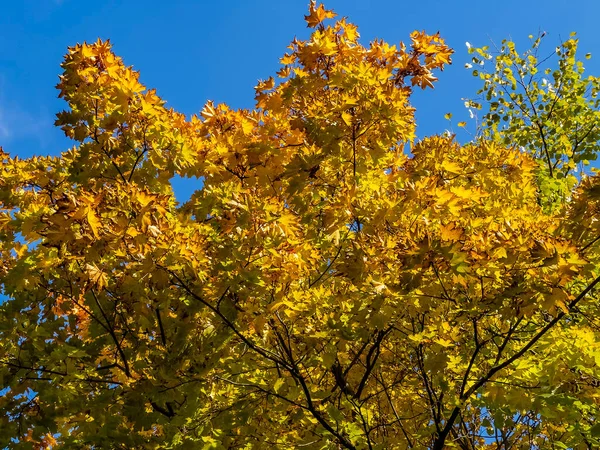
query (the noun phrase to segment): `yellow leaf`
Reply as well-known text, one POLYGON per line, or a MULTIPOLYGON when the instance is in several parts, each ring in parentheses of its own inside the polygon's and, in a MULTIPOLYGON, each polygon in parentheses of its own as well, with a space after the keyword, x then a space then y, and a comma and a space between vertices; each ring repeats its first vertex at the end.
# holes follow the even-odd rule
POLYGON ((155 196, 144 191, 139 191, 136 196, 136 200, 144 207, 148 206, 151 202, 153 202, 156 198, 155 196))
POLYGON ((285 65, 289 65, 294 63, 296 58, 295 57, 294 55, 286 54, 280 60, 281 64, 285 65))
POLYGON ((443 241, 448 241, 455 242, 461 238, 463 232, 460 228, 456 228, 454 224, 444 225, 440 226, 440 236, 443 241))
POLYGON ((324 20, 328 18, 332 18, 336 16, 334 12, 330 10, 325 10, 324 5, 320 4, 317 8, 315 0, 311 0, 309 7, 309 15, 305 15, 305 19, 308 25, 308 27, 313 28, 317 26, 324 20))
POLYGON ((99 289, 103 289, 107 284, 107 275, 100 269, 96 265, 90 264, 86 264, 85 268, 89 280, 99 289))
POLYGON ((437 338, 432 341, 440 345, 445 348, 454 346, 453 345, 453 342, 447 339, 441 338, 437 338))
POLYGON ((352 115, 346 112, 343 112, 342 114, 342 118, 344 122, 347 126, 352 126, 352 115))
POLYGON ((462 172, 463 171, 462 167, 458 164, 454 162, 448 161, 443 164, 443 169, 451 173, 458 174, 462 172))
POLYGON ((87 213, 87 220, 94 235, 94 237, 99 238, 99 235, 98 230, 101 225, 101 223, 94 211, 90 208, 88 208, 87 213))
POLYGON ((498 247, 494 252, 493 256, 498 259, 507 258, 507 252, 505 248, 501 247, 498 247))
POLYGON ((22 258, 26 251, 27 251, 28 247, 26 244, 22 244, 21 242, 16 242, 14 246, 14 250, 16 254, 19 259, 22 258))
POLYGON ((248 119, 244 118, 241 124, 243 133, 247 135, 252 133, 253 129, 254 129, 255 123, 252 121, 248 119))

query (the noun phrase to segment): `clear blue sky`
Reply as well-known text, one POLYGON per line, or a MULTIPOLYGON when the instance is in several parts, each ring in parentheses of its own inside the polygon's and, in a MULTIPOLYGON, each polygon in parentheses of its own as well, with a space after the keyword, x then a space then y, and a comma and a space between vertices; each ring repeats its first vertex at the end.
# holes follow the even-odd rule
MULTIPOLYGON (((302 16, 307 12, 308 0, 222 0, 218 1, 190 0, 0 0, 0 143, 9 153, 25 156, 36 154, 56 154, 72 145, 53 124, 54 114, 64 108, 55 88, 60 70, 59 65, 67 47, 78 42, 110 38, 117 53, 130 65, 141 71, 142 83, 155 88, 169 105, 186 114, 197 113, 209 99, 236 107, 252 107, 255 81, 267 78, 278 69, 278 60, 293 37, 305 37, 309 34, 302 16)), ((474 95, 478 85, 463 66, 469 59, 464 42, 481 46, 510 36, 518 43, 526 43, 528 35, 542 30, 548 33, 546 44, 549 51, 572 31, 578 31, 582 56, 591 51, 594 57, 586 63, 586 70, 600 76, 600 45, 597 32, 600 4, 599 0, 514 0, 492 1, 442 0, 417 1, 397 0, 328 0, 324 5, 358 25, 363 44, 377 37, 392 43, 407 41, 411 30, 439 31, 456 51, 454 65, 441 74, 436 90, 415 95, 419 136, 441 132, 449 126, 442 116, 451 111, 457 121, 469 118, 460 98, 474 95)))

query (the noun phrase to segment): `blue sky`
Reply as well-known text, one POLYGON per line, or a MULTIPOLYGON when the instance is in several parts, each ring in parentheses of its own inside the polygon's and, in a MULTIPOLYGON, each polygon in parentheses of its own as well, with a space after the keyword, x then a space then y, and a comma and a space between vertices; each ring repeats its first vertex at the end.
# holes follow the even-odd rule
MULTIPOLYGON (((13 155, 56 154, 72 145, 53 124, 54 114, 65 107, 55 88, 60 70, 59 65, 67 47, 78 42, 110 38, 116 52, 130 65, 141 71, 142 83, 155 88, 171 107, 187 114, 199 112, 207 100, 227 103, 235 108, 252 107, 255 82, 273 75, 278 68, 278 60, 293 37, 305 37, 309 34, 302 16, 307 12, 308 0, 171 0, 165 1, 143 0, 0 0, 0 145, 13 155)), ((456 51, 453 65, 440 74, 436 90, 415 94, 419 136, 442 132, 449 126, 442 115, 452 111, 456 122, 469 118, 461 98, 475 95, 478 83, 463 66, 469 59, 465 45, 466 41, 478 46, 511 37, 518 43, 527 43, 527 35, 547 31, 546 47, 549 51, 572 31, 579 32, 581 56, 590 51, 594 56, 585 66, 590 73, 600 76, 600 44, 596 33, 600 6, 597 0, 549 0, 544 2, 529 0, 481 1, 451 0, 410 1, 405 0, 328 0, 324 5, 358 25, 364 43, 378 37, 393 43, 406 40, 413 29, 439 32, 456 51)))

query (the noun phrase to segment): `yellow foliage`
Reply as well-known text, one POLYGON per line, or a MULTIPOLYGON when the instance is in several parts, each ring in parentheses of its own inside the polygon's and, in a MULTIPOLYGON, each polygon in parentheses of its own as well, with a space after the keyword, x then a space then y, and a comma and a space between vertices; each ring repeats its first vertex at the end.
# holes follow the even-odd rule
POLYGON ((18 419, 22 437, 40 448, 115 446, 121 448, 441 448, 451 440, 465 448, 487 448, 478 430, 493 427, 489 420, 543 448, 541 425, 558 431, 565 404, 587 426, 560 429, 572 439, 591 438, 599 397, 589 386, 600 378, 600 355, 594 287, 598 280, 598 252, 592 241, 598 234, 598 177, 585 179, 561 215, 543 210, 539 203, 535 161, 527 154, 489 140, 460 145, 451 137, 435 136, 416 142, 412 86, 433 87, 435 71, 450 63, 451 51, 439 34, 411 33, 409 46, 376 41, 361 46, 356 27, 344 19, 329 24, 335 13, 312 1, 306 20, 313 33, 306 41, 293 40, 278 78, 257 83, 254 110, 236 110, 209 102, 192 118, 165 108, 165 102, 102 41, 69 48, 58 87, 69 108, 58 115, 57 125, 78 144, 57 158, 15 159, 3 152, 0 179, 0 283, 9 299, 0 306, 0 385, 1 438, 8 436, 18 419), (174 175, 202 179, 202 183, 186 204, 178 205, 169 181, 174 175), (532 429, 514 419, 526 409, 532 429), (567 344, 575 341, 587 347, 582 353, 567 344))

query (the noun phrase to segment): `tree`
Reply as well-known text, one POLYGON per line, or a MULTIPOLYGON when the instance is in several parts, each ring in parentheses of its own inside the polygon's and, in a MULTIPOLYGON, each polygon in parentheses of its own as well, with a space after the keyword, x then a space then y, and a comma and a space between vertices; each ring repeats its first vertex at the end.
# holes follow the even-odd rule
MULTIPOLYGON (((409 45, 392 46, 378 40, 363 48, 355 26, 343 19, 328 25, 334 14, 312 1, 306 21, 313 31, 308 41, 294 40, 277 76, 257 85, 255 110, 237 110, 208 102, 200 116, 188 119, 171 109, 112 53, 108 41, 70 47, 58 87, 69 108, 58 115, 57 123, 78 145, 56 157, 21 159, 3 153, 0 180, 0 282, 7 300, 0 306, 0 440, 7 448, 432 448, 591 448, 600 445, 598 424, 600 344, 598 303, 600 178, 586 175, 569 182, 568 195, 549 195, 544 187, 576 161, 593 158, 595 141, 570 153, 552 143, 539 147, 533 118, 504 131, 491 111, 481 138, 462 146, 448 136, 434 136, 415 143, 414 109, 409 102, 413 87, 432 88, 436 71, 450 62, 451 51, 440 36, 414 32, 409 45), (169 180, 175 175, 203 179, 187 203, 177 204, 169 180), (507 136, 524 136, 515 149, 507 136)), ((565 89, 557 101, 565 114, 587 94, 565 89)), ((544 118, 542 130, 567 120, 562 115, 544 118)), ((505 114, 518 116, 515 107, 503 102, 505 114)), ((558 73, 570 73, 575 63, 568 62, 558 73)), ((585 130, 586 120, 568 129, 585 130)))
MULTIPOLYGON (((476 55, 472 61, 479 67, 472 72, 484 81, 484 85, 478 92, 481 96, 480 102, 471 101, 466 104, 480 110, 483 104, 487 106, 481 129, 483 136, 504 145, 518 145, 538 160, 537 178, 540 189, 540 204, 549 209, 560 208, 571 194, 578 181, 577 172, 583 173, 590 161, 596 159, 600 134, 599 123, 600 117, 598 93, 600 86, 600 79, 593 76, 584 77, 583 62, 576 59, 578 43, 574 33, 551 53, 540 59, 539 54, 545 34, 530 37, 533 46, 520 56, 513 42, 504 40, 500 48, 495 47, 496 55, 493 59, 489 47, 476 48, 470 47, 469 52, 476 55), (541 66, 555 54, 558 58, 558 67, 554 70, 541 66), (482 69, 485 61, 494 59, 494 70, 489 73, 482 69)), ((587 53, 586 60, 592 56, 587 53)))

